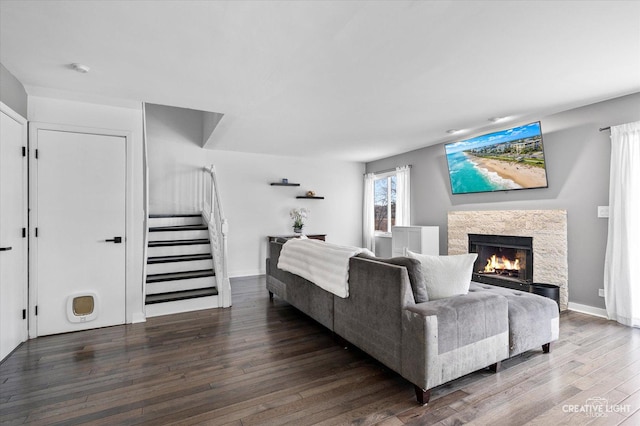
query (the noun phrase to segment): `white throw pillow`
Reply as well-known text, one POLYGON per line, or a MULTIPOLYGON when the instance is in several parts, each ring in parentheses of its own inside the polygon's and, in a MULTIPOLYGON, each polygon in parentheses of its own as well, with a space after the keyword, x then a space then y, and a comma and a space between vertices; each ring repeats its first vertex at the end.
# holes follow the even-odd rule
POLYGON ((426 285, 429 300, 436 300, 462 294, 467 294, 470 286, 473 266, 477 257, 476 253, 469 254, 442 256, 424 255, 412 252, 407 249, 407 256, 420 261, 426 285))

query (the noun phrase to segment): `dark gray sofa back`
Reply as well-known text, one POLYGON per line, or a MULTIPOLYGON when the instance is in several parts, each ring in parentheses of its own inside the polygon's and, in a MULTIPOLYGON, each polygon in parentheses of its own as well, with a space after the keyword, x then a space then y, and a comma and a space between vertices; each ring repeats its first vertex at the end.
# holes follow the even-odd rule
POLYGON ((305 279, 297 275, 276 268, 283 243, 279 242, 270 242, 269 247, 270 257, 267 261, 267 289, 283 299, 330 330, 334 331, 334 306, 333 295, 325 291, 319 287, 305 279))
POLYGON ((349 263, 349 297, 345 299, 334 296, 334 331, 341 336, 397 372, 401 372, 402 318, 403 307, 413 303, 413 296, 406 268, 399 266, 358 257, 352 257, 349 263))

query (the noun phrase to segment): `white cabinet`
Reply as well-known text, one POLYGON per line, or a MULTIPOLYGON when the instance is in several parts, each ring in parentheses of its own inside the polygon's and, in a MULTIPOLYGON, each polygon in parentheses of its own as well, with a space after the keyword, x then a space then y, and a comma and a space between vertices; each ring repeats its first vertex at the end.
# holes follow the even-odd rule
POLYGON ((416 253, 432 255, 439 255, 439 226, 394 226, 392 229, 392 257, 405 256, 406 249, 416 253))

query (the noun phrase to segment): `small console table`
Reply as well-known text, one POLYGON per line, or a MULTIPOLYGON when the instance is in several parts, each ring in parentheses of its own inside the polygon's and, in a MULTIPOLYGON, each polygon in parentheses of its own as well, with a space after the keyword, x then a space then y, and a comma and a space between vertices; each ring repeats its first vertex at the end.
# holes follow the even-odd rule
MULTIPOLYGON (((269 236, 267 237, 269 242, 274 241, 277 239, 288 239, 297 238, 301 236, 303 234, 290 234, 288 235, 281 235, 269 236)), ((325 241, 326 234, 304 234, 307 238, 311 239, 315 239, 325 241)))

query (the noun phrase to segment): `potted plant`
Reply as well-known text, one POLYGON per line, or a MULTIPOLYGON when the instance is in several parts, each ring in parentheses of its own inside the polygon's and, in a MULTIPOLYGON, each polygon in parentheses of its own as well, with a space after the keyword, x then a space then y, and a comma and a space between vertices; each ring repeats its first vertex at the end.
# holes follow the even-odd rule
POLYGON ((293 229, 295 233, 301 233, 304 225, 304 221, 303 220, 307 218, 309 213, 309 210, 305 208, 295 208, 290 211, 290 216, 293 220, 293 229))

